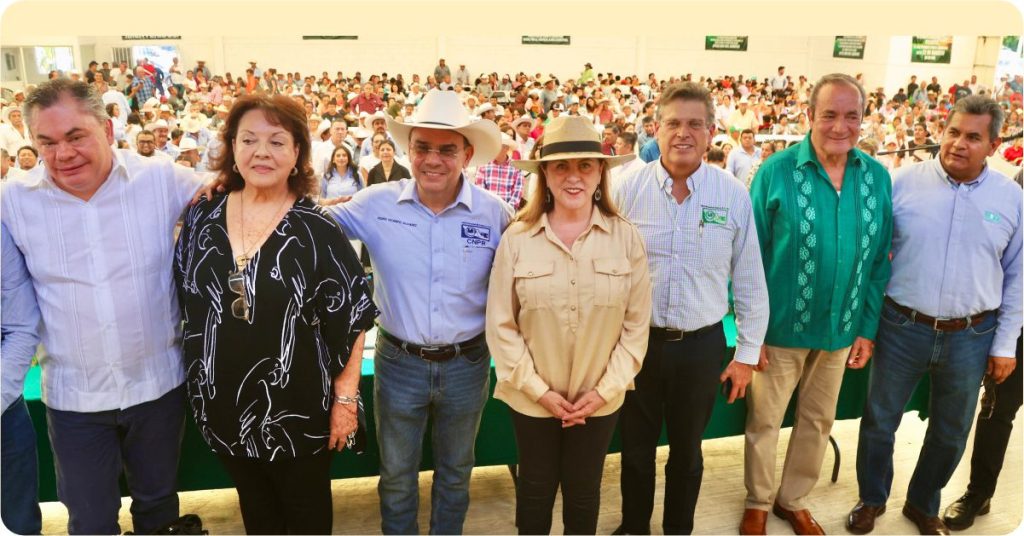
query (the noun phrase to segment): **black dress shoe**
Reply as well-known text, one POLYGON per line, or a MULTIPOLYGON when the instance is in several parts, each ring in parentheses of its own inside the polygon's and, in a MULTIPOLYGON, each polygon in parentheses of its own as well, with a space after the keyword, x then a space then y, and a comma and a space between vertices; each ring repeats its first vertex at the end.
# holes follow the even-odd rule
POLYGON ((972 526, 974 523, 976 516, 990 513, 990 498, 986 498, 968 491, 945 510, 943 520, 948 527, 952 530, 964 530, 972 526))
POLYGON ((850 512, 847 519, 847 529, 854 534, 866 534, 871 532, 874 528, 876 518, 884 514, 886 510, 886 505, 874 506, 867 505, 860 501, 850 512))
POLYGON ((916 525, 921 535, 949 535, 949 529, 938 516, 929 516, 916 508, 908 502, 904 505, 902 513, 916 525))

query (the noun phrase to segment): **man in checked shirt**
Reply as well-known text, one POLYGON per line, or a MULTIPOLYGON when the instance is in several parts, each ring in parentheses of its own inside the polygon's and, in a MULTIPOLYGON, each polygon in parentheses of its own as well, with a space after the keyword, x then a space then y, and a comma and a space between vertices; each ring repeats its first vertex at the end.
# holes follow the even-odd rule
POLYGON ((477 168, 475 179, 475 184, 495 194, 511 206, 513 210, 518 209, 522 195, 523 185, 523 175, 521 171, 513 166, 509 154, 518 144, 505 133, 501 134, 502 147, 498 154, 492 161, 477 168))
POLYGON ((721 169, 701 161, 714 133, 714 108, 708 91, 693 82, 668 87, 662 94, 655 114, 660 124, 656 139, 662 156, 622 181, 614 200, 624 216, 636 225, 645 241, 653 286, 653 309, 648 350, 632 391, 627 392, 620 419, 622 443, 621 484, 623 519, 615 534, 648 534, 654 499, 655 451, 664 419, 667 426, 670 450, 666 471, 663 529, 665 534, 687 534, 693 532, 693 517, 704 470, 700 439, 710 418, 719 382, 726 383, 729 403, 745 396, 769 320, 768 297, 750 199, 743 184, 721 169), (722 372, 726 346, 722 320, 728 310, 728 282, 732 280, 738 332, 735 357, 722 372))

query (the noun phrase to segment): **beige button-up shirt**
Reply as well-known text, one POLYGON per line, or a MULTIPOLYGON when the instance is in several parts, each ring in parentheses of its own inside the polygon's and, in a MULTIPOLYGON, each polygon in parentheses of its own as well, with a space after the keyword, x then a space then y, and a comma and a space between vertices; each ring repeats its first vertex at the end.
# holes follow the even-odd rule
POLYGON ((647 349, 652 296, 643 238, 632 224, 620 217, 607 217, 595 208, 589 226, 568 249, 551 230, 546 214, 535 224, 513 223, 504 235, 496 253, 489 286, 486 321, 487 341, 494 360, 498 382, 494 396, 518 412, 532 417, 553 417, 537 400, 549 390, 554 390, 571 402, 593 389, 607 402, 594 416, 610 415, 622 405, 626 389, 631 389, 647 349))

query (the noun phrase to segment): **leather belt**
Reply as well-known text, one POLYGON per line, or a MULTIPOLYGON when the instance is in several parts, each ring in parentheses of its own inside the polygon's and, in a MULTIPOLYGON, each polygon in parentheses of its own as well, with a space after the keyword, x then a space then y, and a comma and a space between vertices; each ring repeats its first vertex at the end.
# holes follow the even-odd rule
POLYGON ((921 324, 926 325, 937 331, 947 332, 960 331, 976 325, 987 319, 994 311, 987 311, 971 316, 959 318, 935 318, 916 311, 909 307, 901 305, 886 295, 885 301, 895 309, 906 316, 912 321, 921 324))
POLYGON ((380 332, 384 339, 408 353, 429 361, 442 362, 452 359, 463 353, 476 349, 485 344, 485 334, 481 333, 469 340, 449 345, 419 345, 403 341, 380 328, 380 332))
POLYGON ((650 326, 650 335, 654 338, 666 342, 680 341, 686 338, 692 337, 704 334, 719 326, 722 323, 720 322, 690 331, 685 331, 677 329, 659 327, 655 326, 650 326))

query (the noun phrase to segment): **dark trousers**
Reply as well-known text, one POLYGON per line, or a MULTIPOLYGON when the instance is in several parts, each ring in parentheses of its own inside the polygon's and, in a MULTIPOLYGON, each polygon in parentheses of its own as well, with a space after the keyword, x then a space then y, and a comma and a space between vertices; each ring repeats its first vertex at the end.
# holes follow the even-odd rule
POLYGON ((618 416, 618 411, 606 416, 586 418, 586 424, 562 428, 560 419, 530 417, 511 410, 518 452, 518 481, 516 493, 516 524, 520 534, 549 534, 552 522, 552 510, 558 488, 562 488, 564 534, 595 534, 600 504, 600 491, 604 462, 618 416))
POLYGON ((622 496, 622 528, 630 534, 648 534, 654 501, 656 447, 665 421, 670 449, 665 471, 666 477, 663 522, 664 534, 690 534, 693 530, 693 516, 701 485, 703 470, 701 439, 712 413, 726 347, 723 329, 720 322, 713 329, 679 341, 665 342, 652 335, 642 368, 635 380, 635 391, 627 391, 620 419, 622 446, 621 492, 622 496))
POLYGON ((217 454, 236 487, 242 518, 247 534, 328 534, 332 533, 333 517, 330 476, 331 451, 326 450, 316 455, 270 461, 217 454))
POLYGON ((132 499, 130 508, 134 532, 141 534, 149 533, 178 518, 177 471, 184 425, 185 386, 179 386, 155 400, 119 410, 84 413, 47 408, 48 430, 54 458, 58 498, 69 509, 68 533, 73 534, 117 534, 121 532, 118 517, 121 501, 118 479, 123 469, 132 499))
POLYGON ((1012 431, 1014 418, 1022 403, 1024 388, 1022 384, 1022 350, 1024 350, 1024 338, 1018 337, 1016 354, 1017 365, 1009 377, 1001 384, 996 384, 989 396, 996 396, 991 416, 987 416, 984 408, 979 416, 976 427, 971 464, 971 472, 968 490, 984 497, 993 497, 999 474, 1002 468, 1007 447, 1012 431))
POLYGON ((21 396, 4 411, 0 420, 0 441, 3 445, 0 454, 0 517, 8 530, 17 534, 39 534, 41 530, 41 513, 38 500, 38 465, 36 445, 36 433, 23 396, 21 396))

